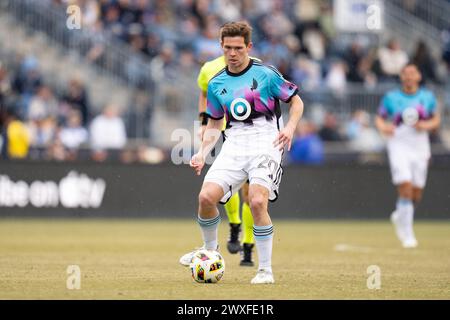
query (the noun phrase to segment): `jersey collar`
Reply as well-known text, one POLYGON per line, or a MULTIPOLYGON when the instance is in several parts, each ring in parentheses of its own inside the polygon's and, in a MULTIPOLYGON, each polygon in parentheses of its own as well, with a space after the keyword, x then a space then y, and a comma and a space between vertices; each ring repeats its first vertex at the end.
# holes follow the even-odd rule
POLYGON ((248 66, 244 69, 238 73, 231 73, 233 72, 229 71, 228 66, 226 66, 226 73, 230 76, 236 77, 240 76, 244 74, 250 69, 253 64, 253 59, 250 58, 250 60, 248 66))

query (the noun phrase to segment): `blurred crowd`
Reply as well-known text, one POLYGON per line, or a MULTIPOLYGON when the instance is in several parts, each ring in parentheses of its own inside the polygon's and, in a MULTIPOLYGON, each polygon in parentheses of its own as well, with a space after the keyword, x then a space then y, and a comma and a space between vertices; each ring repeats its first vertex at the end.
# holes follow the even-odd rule
MULTIPOLYGON (((155 81, 162 79, 170 83, 182 75, 189 79, 196 79, 199 68, 204 62, 222 54, 218 39, 219 28, 225 21, 248 20, 254 29, 252 55, 260 58, 266 63, 275 65, 288 79, 296 83, 305 91, 314 92, 326 88, 339 96, 344 93, 349 83, 358 83, 370 88, 380 83, 397 82, 399 71, 410 60, 420 66, 425 84, 447 85, 450 68, 450 30, 443 30, 442 51, 439 55, 433 54, 425 41, 417 41, 413 52, 407 52, 396 38, 380 44, 369 35, 359 35, 347 40, 339 37, 333 22, 332 0, 90 0, 47 0, 55 6, 65 7, 70 4, 76 4, 81 8, 83 28, 92 40, 92 46, 86 53, 86 59, 101 64, 105 49, 105 39, 108 34, 127 43, 134 52, 146 56, 150 61, 151 76, 155 81)), ((39 63, 32 55, 20 58, 15 65, 7 67, 0 62, 0 105, 2 109, 2 157, 18 158, 23 157, 68 160, 87 158, 102 162, 112 157, 125 162, 157 162, 165 158, 164 153, 158 149, 148 147, 145 143, 131 146, 133 120, 141 115, 120 114, 118 106, 107 105, 100 114, 94 115, 91 109, 86 84, 75 78, 68 82, 62 92, 50 87, 40 72, 39 63)), ((342 119, 330 110, 323 110, 319 116, 309 116, 298 127, 290 158, 294 162, 317 164, 324 162, 324 142, 344 142, 353 150, 360 152, 377 152, 383 148, 383 142, 373 126, 373 115, 363 110, 355 110, 349 119, 342 119)), ((130 78, 139 78, 143 70, 133 63, 133 56, 126 63, 130 78)), ((143 110, 152 110, 148 102, 144 102, 143 110)))
POLYGON ((121 114, 119 107, 112 104, 105 107, 100 114, 93 116, 91 110, 88 93, 84 84, 77 77, 70 80, 63 91, 59 92, 48 85, 44 76, 40 70, 38 61, 31 55, 18 60, 17 65, 8 67, 0 61, 0 122, 1 136, 0 141, 2 158, 18 159, 23 158, 57 160, 85 160, 90 159, 101 162, 110 159, 119 160, 123 162, 160 162, 164 157, 161 150, 150 148, 144 143, 138 146, 134 146, 127 144, 128 137, 132 137, 133 113, 121 114))
MULTIPOLYGON (((81 9, 84 27, 92 34, 92 38, 103 39, 102 34, 108 33, 128 43, 134 51, 142 53, 152 59, 151 66, 153 79, 175 79, 181 72, 193 77, 199 65, 222 54, 218 39, 219 29, 224 22, 246 19, 254 28, 254 45, 252 53, 266 63, 274 65, 289 79, 310 90, 325 87, 338 91, 344 90, 347 82, 356 82, 372 86, 381 81, 394 80, 402 66, 410 59, 420 65, 424 76, 424 82, 442 83, 446 80, 450 66, 450 37, 445 35, 449 30, 443 30, 443 52, 438 56, 433 56, 425 41, 419 41, 413 52, 406 52, 397 39, 391 39, 388 43, 380 45, 367 34, 361 34, 348 41, 338 37, 333 20, 332 0, 150 0, 52 0, 57 4, 77 4, 81 9)), ((90 60, 101 60, 104 51, 103 40, 98 40, 87 54, 90 60)), ((128 69, 131 78, 139 77, 140 70, 130 61, 128 69)), ((405 9, 412 10, 411 1, 405 1, 405 9)))

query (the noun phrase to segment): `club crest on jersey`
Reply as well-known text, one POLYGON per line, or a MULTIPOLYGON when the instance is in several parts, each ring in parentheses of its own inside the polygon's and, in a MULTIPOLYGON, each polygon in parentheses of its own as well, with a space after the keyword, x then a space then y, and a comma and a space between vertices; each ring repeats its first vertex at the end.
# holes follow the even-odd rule
POLYGON ((404 124, 410 126, 414 126, 417 122, 419 119, 419 114, 416 108, 410 107, 408 108, 406 108, 402 113, 402 120, 404 124))
POLYGON ((235 119, 239 121, 243 121, 250 117, 251 112, 251 108, 250 104, 246 99, 242 98, 237 98, 232 101, 230 108, 230 111, 234 119, 235 119))

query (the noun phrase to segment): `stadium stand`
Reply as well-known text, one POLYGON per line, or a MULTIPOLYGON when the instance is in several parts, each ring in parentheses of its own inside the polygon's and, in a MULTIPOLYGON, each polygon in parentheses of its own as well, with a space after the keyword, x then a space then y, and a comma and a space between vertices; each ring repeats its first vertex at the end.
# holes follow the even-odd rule
MULTIPOLYGON (((202 63, 221 54, 217 38, 219 28, 224 21, 246 19, 254 26, 255 47, 252 54, 278 67, 285 77, 299 84, 305 105, 309 131, 316 132, 324 143, 325 161, 337 160, 341 155, 346 159, 360 153, 381 153, 382 143, 374 130, 372 121, 382 94, 397 84, 398 69, 409 60, 418 62, 424 75, 424 83, 436 92, 443 107, 444 124, 441 131, 433 137, 435 154, 447 154, 450 147, 449 119, 450 97, 450 27, 449 22, 450 2, 445 0, 421 1, 385 1, 385 31, 380 34, 368 33, 354 34, 338 30, 333 22, 335 10, 333 1, 288 0, 280 1, 173 0, 168 1, 130 0, 72 0, 18 0, 2 2, 0 41, 7 44, 0 49, 0 104, 15 107, 26 123, 37 133, 31 143, 29 158, 74 159, 58 137, 67 125, 69 115, 74 109, 81 113, 82 127, 89 132, 91 120, 112 102, 117 106, 126 127, 127 142, 119 159, 132 162, 150 146, 168 152, 175 142, 170 139, 175 128, 186 128, 194 136, 198 90, 194 80, 202 63), (67 5, 80 6, 83 22, 80 30, 70 30, 66 27, 67 5)), ((92 139, 83 141, 76 147, 83 150, 75 157, 103 159, 90 152, 92 139)))

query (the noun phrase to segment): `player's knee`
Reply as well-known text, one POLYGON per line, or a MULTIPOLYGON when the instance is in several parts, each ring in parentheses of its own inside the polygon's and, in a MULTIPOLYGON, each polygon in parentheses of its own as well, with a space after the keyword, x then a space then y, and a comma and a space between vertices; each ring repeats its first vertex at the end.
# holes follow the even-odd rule
POLYGON ((411 184, 409 183, 404 183, 399 186, 398 191, 399 197, 406 199, 414 200, 413 199, 413 188, 411 184))
POLYGON ((198 199, 199 201, 199 205, 202 207, 211 207, 216 205, 216 202, 213 196, 210 192, 206 190, 202 190, 199 195, 198 199))
POLYGON ((253 213, 258 214, 258 213, 266 211, 267 205, 267 199, 266 199, 261 195, 254 195, 250 200, 250 207, 253 213))

